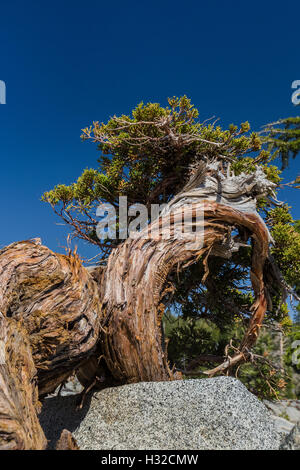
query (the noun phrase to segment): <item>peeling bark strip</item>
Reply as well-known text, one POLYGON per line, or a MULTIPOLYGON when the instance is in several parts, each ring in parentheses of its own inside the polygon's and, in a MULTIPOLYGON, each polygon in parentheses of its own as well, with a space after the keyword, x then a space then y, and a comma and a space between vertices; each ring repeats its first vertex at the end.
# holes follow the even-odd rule
POLYGON ((36 371, 32 357, 30 345, 25 331, 16 320, 6 318, 0 313, 0 450, 24 450, 32 449, 41 450, 46 447, 47 442, 37 417, 37 411, 39 411, 38 393, 36 381, 36 371))
POLYGON ((40 244, 39 240, 14 243, 0 251, 0 311, 5 315, 21 322, 29 336, 34 362, 38 371, 39 387, 40 395, 54 390, 58 384, 67 378, 82 361, 86 359, 93 349, 99 336, 100 312, 100 304, 97 284, 82 265, 77 255, 64 255, 56 254, 40 244))

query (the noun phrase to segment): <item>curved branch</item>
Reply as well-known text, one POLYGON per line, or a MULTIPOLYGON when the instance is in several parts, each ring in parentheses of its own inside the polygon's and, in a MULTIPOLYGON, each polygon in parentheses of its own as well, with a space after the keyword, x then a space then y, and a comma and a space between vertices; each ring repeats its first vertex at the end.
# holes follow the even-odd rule
MULTIPOLYGON (((174 269, 182 269, 202 257, 206 272, 204 280, 208 273, 207 258, 212 254, 214 248, 221 245, 228 235, 230 229, 238 226, 247 228, 253 239, 251 278, 256 298, 253 308, 253 318, 242 345, 242 351, 246 351, 255 342, 266 308, 266 300, 263 276, 263 267, 268 255, 269 233, 258 215, 244 213, 231 207, 211 201, 204 200, 197 204, 187 206, 186 214, 192 220, 194 210, 204 209, 204 219, 196 222, 203 227, 202 236, 187 240, 172 237, 168 240, 162 239, 161 232, 168 220, 167 214, 149 227, 151 238, 145 238, 143 231, 137 239, 129 239, 110 256, 105 274, 103 308, 109 320, 106 332, 102 336, 102 346, 105 360, 114 377, 128 382, 143 381, 168 380, 178 378, 169 368, 166 353, 163 348, 160 326, 162 316, 164 311, 163 298, 168 288, 167 278, 174 269)), ((183 207, 179 207, 171 213, 173 235, 181 221, 183 207)), ((243 353, 234 359, 236 363, 244 358, 243 353)))

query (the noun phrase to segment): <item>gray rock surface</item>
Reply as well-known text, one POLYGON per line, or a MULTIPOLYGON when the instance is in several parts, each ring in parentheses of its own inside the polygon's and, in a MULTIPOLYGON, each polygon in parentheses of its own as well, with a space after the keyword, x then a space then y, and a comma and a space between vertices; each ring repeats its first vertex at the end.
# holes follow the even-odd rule
POLYGON ((294 426, 292 430, 287 436, 280 447, 281 450, 300 450, 300 423, 299 423, 294 426))
POLYGON ((263 402, 270 411, 275 422, 275 425, 278 431, 285 435, 289 434, 294 427, 294 425, 300 422, 300 400, 283 400, 273 401, 263 400, 263 402))
POLYGON ((273 421, 274 419, 275 426, 278 432, 282 434, 283 437, 288 434, 290 433, 294 426, 294 424, 287 420, 281 417, 274 415, 272 417, 273 421))
POLYGON ((211 449, 279 449, 282 434, 277 432, 274 421, 265 406, 236 379, 225 377, 208 379, 149 383, 141 383, 106 389, 89 396, 81 412, 75 409, 76 396, 53 397, 46 399, 40 419, 51 448, 64 428, 71 430, 81 449, 133 449, 162 450, 211 449))
POLYGON ((300 400, 295 400, 291 399, 289 400, 283 400, 273 401, 263 400, 264 404, 269 408, 272 413, 277 416, 285 419, 295 424, 300 421, 300 400))

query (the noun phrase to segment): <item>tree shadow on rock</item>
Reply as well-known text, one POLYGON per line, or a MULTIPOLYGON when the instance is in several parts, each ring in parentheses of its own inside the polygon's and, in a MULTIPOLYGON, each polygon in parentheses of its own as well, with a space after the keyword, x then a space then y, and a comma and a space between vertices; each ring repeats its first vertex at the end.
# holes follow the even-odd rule
POLYGON ((82 409, 77 408, 79 396, 81 395, 59 396, 49 397, 44 400, 42 410, 39 416, 39 420, 48 441, 48 449, 55 449, 56 444, 63 430, 66 429, 72 433, 77 429, 89 410, 91 399, 93 393, 89 392, 85 397, 82 409))

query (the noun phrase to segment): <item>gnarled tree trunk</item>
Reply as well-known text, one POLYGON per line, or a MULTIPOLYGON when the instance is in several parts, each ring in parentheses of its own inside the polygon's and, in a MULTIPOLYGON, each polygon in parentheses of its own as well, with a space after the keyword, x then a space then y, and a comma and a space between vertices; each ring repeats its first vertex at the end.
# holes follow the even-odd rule
MULTIPOLYGON (((203 224, 203 237, 195 234, 190 240, 175 238, 163 240, 158 234, 165 220, 155 222, 151 227, 155 237, 150 239, 143 238, 143 234, 136 240, 129 239, 113 253, 109 260, 104 281, 104 294, 102 307, 109 324, 102 335, 102 352, 109 368, 113 375, 120 380, 130 382, 167 380, 179 378, 170 370, 167 360, 167 355, 163 348, 160 324, 164 310, 164 297, 170 287, 167 280, 172 271, 182 269, 202 257, 207 264, 207 257, 213 254, 214 249, 220 254, 223 247, 222 242, 227 239, 230 229, 237 226, 246 229, 253 239, 251 278, 256 300, 252 307, 253 316, 241 348, 241 352, 231 359, 231 366, 245 357, 255 341, 267 307, 265 288, 263 278, 263 267, 268 254, 269 238, 267 228, 256 214, 247 214, 224 205, 210 201, 204 201, 198 204, 189 205, 186 213, 192 221, 193 211, 204 210, 204 219, 198 223, 203 224)), ((182 207, 172 212, 172 231, 179 224, 182 214, 182 207)), ((230 364, 226 362, 216 370, 225 370, 230 364)))
POLYGON ((111 253, 106 267, 99 269, 93 276, 83 267, 77 255, 60 256, 40 245, 38 240, 16 243, 0 251, 0 310, 3 314, 2 321, 9 330, 9 343, 15 355, 15 365, 5 365, 1 376, 0 393, 11 390, 6 401, 1 402, 0 431, 0 446, 6 446, 5 426, 7 422, 19 424, 12 448, 43 448, 44 438, 36 417, 37 402, 32 359, 37 370, 37 381, 40 396, 51 392, 77 369, 80 380, 88 386, 96 378, 101 385, 142 381, 171 380, 181 378, 169 366, 161 332, 161 321, 164 310, 164 298, 173 289, 168 280, 169 274, 201 259, 208 275, 208 256, 221 256, 227 258, 251 237, 252 243, 252 256, 251 277, 255 298, 252 318, 239 352, 232 358, 208 373, 213 374, 246 359, 255 341, 267 307, 267 294, 264 282, 264 265, 268 257, 269 233, 263 221, 256 212, 256 194, 264 195, 268 183, 261 174, 233 176, 220 174, 216 166, 209 165, 198 169, 182 192, 171 201, 158 219, 133 238, 129 238, 111 253), (19 378, 24 372, 17 360, 18 350, 12 341, 14 329, 22 331, 26 353, 20 352, 20 357, 26 357, 29 365, 25 374, 30 393, 25 396, 19 378), (184 211, 187 223, 197 232, 189 231, 188 235, 178 236, 184 211), (237 229, 241 234, 240 240, 231 236, 231 232, 237 229), (20 410, 17 421, 11 402, 20 410), (26 401, 26 411, 22 415, 20 403, 26 401), (169 238, 164 237, 170 228, 169 238))

